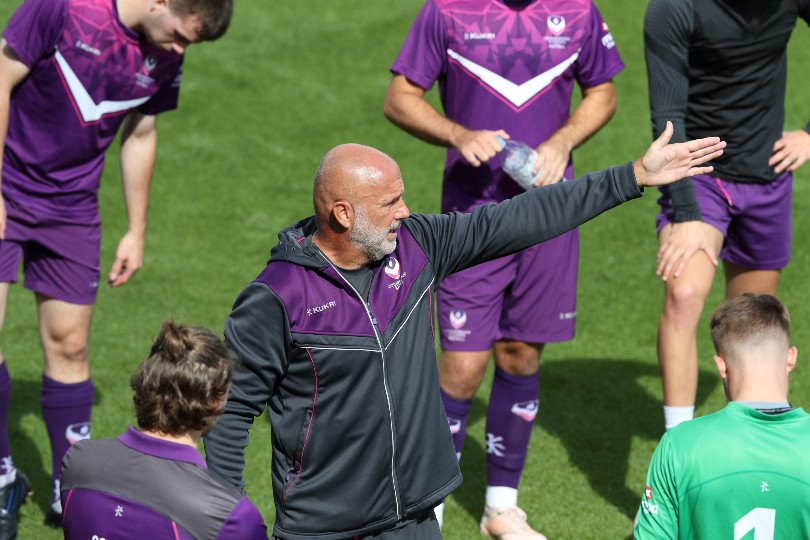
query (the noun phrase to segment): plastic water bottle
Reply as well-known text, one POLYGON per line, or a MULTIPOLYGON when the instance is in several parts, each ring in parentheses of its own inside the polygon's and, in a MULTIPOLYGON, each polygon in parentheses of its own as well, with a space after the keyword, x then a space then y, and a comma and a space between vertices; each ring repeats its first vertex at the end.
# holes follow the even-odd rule
POLYGON ((531 188, 535 187, 535 182, 543 168, 541 167, 537 174, 532 174, 532 169, 538 156, 537 151, 522 142, 513 140, 506 140, 499 136, 497 138, 503 147, 501 161, 503 171, 505 172, 522 187, 527 190, 531 188))

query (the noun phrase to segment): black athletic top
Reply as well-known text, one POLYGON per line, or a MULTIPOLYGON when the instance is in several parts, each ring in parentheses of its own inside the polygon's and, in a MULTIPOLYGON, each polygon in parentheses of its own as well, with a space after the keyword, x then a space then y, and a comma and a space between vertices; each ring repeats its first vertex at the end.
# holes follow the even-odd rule
MULTIPOLYGON (((768 164, 774 143, 781 137, 784 121, 784 101, 786 85, 786 45, 799 16, 810 24, 810 0, 651 0, 645 18, 644 33, 652 122, 655 137, 663 131, 667 120, 672 120, 675 130, 673 142, 710 136, 721 136, 728 144, 724 155, 713 162, 716 176, 728 181, 744 183, 768 183, 777 176, 768 164)), ((701 219, 691 180, 687 178, 669 187, 677 222, 701 219)))

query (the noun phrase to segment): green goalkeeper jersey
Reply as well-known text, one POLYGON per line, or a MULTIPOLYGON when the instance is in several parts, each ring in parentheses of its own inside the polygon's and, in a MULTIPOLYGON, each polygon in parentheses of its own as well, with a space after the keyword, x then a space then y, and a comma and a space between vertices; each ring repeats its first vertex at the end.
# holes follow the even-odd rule
POLYGON ((732 402, 719 412, 684 423, 666 433, 654 452, 647 476, 647 485, 642 497, 634 533, 636 539, 793 540, 810 539, 810 416, 801 408, 778 414, 766 414, 736 402, 732 402))

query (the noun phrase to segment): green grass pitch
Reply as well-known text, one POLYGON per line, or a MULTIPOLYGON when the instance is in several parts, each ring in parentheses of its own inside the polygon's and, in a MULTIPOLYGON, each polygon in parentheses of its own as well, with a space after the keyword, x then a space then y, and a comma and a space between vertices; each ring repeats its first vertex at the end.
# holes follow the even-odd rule
MULTIPOLYGON (((91 367, 98 394, 92 417, 95 438, 115 436, 133 422, 128 380, 166 317, 208 326, 219 333, 236 294, 262 269, 280 228, 311 213, 311 177, 321 156, 336 143, 356 142, 374 145, 399 160, 407 186, 406 199, 413 212, 438 211, 443 152, 407 135, 384 120, 381 102, 390 77, 388 70, 423 0, 356 2, 345 0, 309 0, 305 2, 237 2, 232 28, 221 41, 192 47, 187 55, 180 109, 159 118, 159 153, 154 176, 144 268, 124 288, 100 290, 91 339, 91 367)), ((643 485, 648 460, 662 432, 661 393, 654 347, 663 289, 655 276, 655 190, 643 198, 600 217, 582 228, 577 339, 547 348, 541 372, 541 407, 519 498, 533 525, 552 539, 627 538, 643 485)), ((38 403, 42 363, 32 294, 16 285, 10 297, 1 344, 14 380, 10 426, 15 463, 31 477, 37 493, 22 511, 20 540, 61 538, 61 534, 40 525, 50 497, 50 451, 38 403)), ((619 104, 612 122, 574 155, 578 174, 638 158, 651 140, 641 33, 645 3, 632 0, 597 0, 628 68, 615 79, 619 104)), ((476 538, 485 485, 483 434, 489 379, 475 398, 461 467, 466 481, 448 500, 443 533, 448 540, 476 538)), ((793 314, 795 343, 801 352, 810 349, 810 306, 803 270, 810 264, 808 214, 810 203, 810 164, 796 175, 794 202, 794 252, 779 293, 793 314)), ((809 84, 810 31, 801 21, 791 42, 787 129, 801 128, 810 118, 809 84)), ((126 224, 118 172, 117 149, 112 149, 100 193, 104 226, 102 265, 106 273, 126 224)), ((269 427, 265 416, 254 425, 246 473, 248 493, 271 525, 273 517, 269 472, 269 427)), ((712 351, 703 320, 699 337, 700 379, 697 413, 703 415, 724 406, 724 396, 710 360, 712 351)), ((810 406, 810 378, 802 353, 792 381, 792 402, 810 406)), ((718 280, 707 305, 714 308, 722 300, 722 280, 718 280)), ((20 1, 0 5, 0 21, 5 22, 20 1)))

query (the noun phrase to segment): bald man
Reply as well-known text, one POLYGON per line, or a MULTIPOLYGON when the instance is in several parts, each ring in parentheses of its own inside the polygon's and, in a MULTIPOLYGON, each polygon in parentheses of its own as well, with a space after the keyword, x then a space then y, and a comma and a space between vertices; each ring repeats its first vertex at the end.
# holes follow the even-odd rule
POLYGON ((378 150, 355 144, 337 146, 323 158, 313 181, 315 215, 282 231, 265 269, 241 292, 225 325, 226 341, 240 361, 222 420, 205 440, 208 466, 241 486, 249 430, 255 418, 268 406, 272 428, 272 477, 276 517, 273 533, 276 538, 317 538, 323 540, 373 536, 382 540, 441 538, 433 510, 462 480, 439 392, 434 341, 432 301, 437 284, 449 274, 481 262, 507 255, 562 233, 623 202, 641 195, 640 187, 668 182, 707 168, 700 165, 721 154, 724 143, 715 138, 667 146, 671 129, 653 144, 641 160, 587 175, 579 180, 536 189, 499 204, 479 207, 471 214, 411 215, 404 201, 404 184, 397 162, 378 150))
POLYGON ((639 510, 635 534, 637 539, 696 539, 733 538, 777 538, 810 539, 810 454, 806 451, 810 440, 810 416, 801 408, 793 408, 788 401, 788 377, 796 364, 797 350, 791 344, 789 315, 785 307, 773 296, 748 293, 725 301, 711 317, 711 334, 716 350, 714 360, 730 402, 722 411, 679 425, 666 433, 653 456, 639 510))

